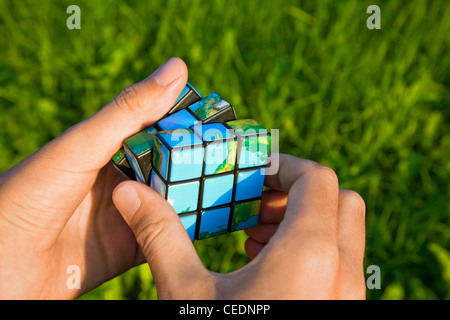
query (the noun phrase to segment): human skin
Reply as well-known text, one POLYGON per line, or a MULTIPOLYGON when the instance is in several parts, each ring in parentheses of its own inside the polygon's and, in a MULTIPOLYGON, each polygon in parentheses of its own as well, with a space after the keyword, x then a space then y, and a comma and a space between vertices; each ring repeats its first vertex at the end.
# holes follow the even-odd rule
POLYGON ((127 88, 93 116, 74 126, 30 156, 4 173, 0 177, 0 298, 39 299, 73 299, 132 267, 145 261, 133 234, 116 209, 111 199, 112 191, 118 183, 124 180, 110 164, 111 157, 122 145, 125 139, 155 122, 167 112, 185 86, 187 79, 187 67, 181 59, 173 58, 146 79, 127 88), (80 266, 81 289, 69 289, 66 282, 70 275, 66 271, 70 265, 80 266))
POLYGON ((274 189, 264 192, 259 226, 247 230, 246 250, 252 261, 243 268, 228 274, 212 273, 204 268, 191 242, 173 209, 162 197, 147 186, 134 181, 125 181, 110 164, 110 158, 120 147, 125 139, 158 120, 169 110, 187 82, 187 67, 179 58, 172 58, 146 79, 127 88, 97 113, 71 128, 36 152, 0 175, 0 299, 73 299, 131 268, 147 261, 152 271, 160 298, 363 298, 365 293, 362 263, 364 251, 364 202, 354 191, 339 189, 337 177, 332 170, 311 161, 280 154, 280 169, 277 175, 266 177, 266 184, 274 189), (67 287, 68 268, 74 265, 80 267, 81 283, 80 290, 67 287))
POLYGON ((276 175, 266 177, 265 183, 273 189, 263 193, 259 225, 246 230, 248 237, 245 246, 246 252, 252 260, 242 268, 230 273, 222 274, 211 272, 204 267, 173 209, 159 194, 147 187, 134 181, 123 182, 114 190, 113 201, 135 234, 153 274, 159 297, 166 299, 365 299, 365 284, 363 270, 363 262, 365 242, 365 208, 363 199, 354 191, 339 188, 337 177, 333 170, 312 161, 280 154, 280 167, 276 175))

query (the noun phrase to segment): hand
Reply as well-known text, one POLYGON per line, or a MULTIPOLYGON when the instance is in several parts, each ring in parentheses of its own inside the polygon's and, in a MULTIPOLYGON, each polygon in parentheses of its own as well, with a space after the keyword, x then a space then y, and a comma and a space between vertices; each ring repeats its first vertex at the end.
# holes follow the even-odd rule
POLYGON ((189 238, 172 207, 158 194, 145 185, 132 181, 121 182, 113 192, 113 201, 135 234, 154 276, 159 297, 169 299, 358 299, 365 298, 365 284, 363 270, 363 261, 365 242, 365 210, 364 201, 356 192, 339 188, 336 174, 330 169, 314 162, 280 154, 280 168, 277 175, 266 177, 266 184, 273 189, 264 192, 259 225, 246 231, 249 237, 246 243, 246 251, 252 261, 242 268, 227 274, 213 273, 204 268, 189 238))
POLYGON ((0 298, 25 299, 54 299, 73 298, 92 289, 132 267, 145 261, 133 234, 116 209, 111 200, 112 191, 117 184, 124 180, 118 172, 108 164, 113 154, 121 147, 123 140, 155 122, 167 112, 183 89, 187 80, 187 68, 180 59, 173 58, 144 80, 125 89, 112 101, 90 118, 76 125, 32 155, 0 176, 0 298), (80 291, 67 288, 67 268, 70 264, 80 267, 82 281, 80 291))

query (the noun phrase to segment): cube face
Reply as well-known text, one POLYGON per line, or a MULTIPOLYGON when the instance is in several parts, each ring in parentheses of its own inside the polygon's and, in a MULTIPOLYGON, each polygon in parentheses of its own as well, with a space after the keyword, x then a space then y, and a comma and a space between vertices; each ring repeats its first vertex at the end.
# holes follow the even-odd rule
POLYGON ((206 178, 203 183, 202 202, 202 208, 208 208, 227 204, 231 203, 234 185, 234 174, 224 174, 226 175, 213 176, 206 178))
POLYGON ((126 157, 125 149, 121 148, 116 152, 112 158, 112 161, 117 170, 126 178, 129 179, 134 180, 136 179, 135 174, 128 161, 126 157))
POLYGON ((160 129, 165 131, 168 130, 172 130, 186 128, 190 127, 198 123, 200 121, 195 118, 192 114, 185 109, 176 112, 160 120, 157 125, 160 129))
POLYGON ((236 119, 234 108, 225 100, 216 93, 213 93, 207 97, 200 100, 187 108, 204 124, 210 123, 230 121, 236 119))
POLYGON ((182 181, 191 179, 200 178, 202 173, 203 165, 203 154, 204 150, 202 146, 198 146, 200 147, 176 149, 172 153, 170 168, 170 181, 174 182, 178 181, 182 181))
POLYGON ((157 131, 153 126, 150 126, 133 136, 124 141, 124 148, 126 155, 126 157, 135 174, 138 181, 148 184, 149 180, 150 173, 152 166, 152 154, 154 146, 154 136, 157 131))
POLYGON ((179 183, 169 183, 162 178, 155 170, 152 170, 150 181, 150 187, 156 191, 168 201, 174 209, 177 214, 188 213, 197 210, 200 187, 200 180, 193 180, 185 182, 179 183))
POLYGON ((154 147, 153 139, 154 135, 157 131, 153 126, 150 126, 145 129, 129 138, 125 142, 125 143, 134 155, 138 156, 142 154, 146 153, 154 147))
POLYGON ((202 140, 192 131, 188 129, 177 129, 179 130, 166 131, 158 133, 155 138, 155 150, 153 158, 153 164, 165 180, 171 182, 183 181, 198 178, 202 175, 204 151, 202 140))
POLYGON ((251 119, 246 119, 244 120, 236 120, 225 123, 235 132, 238 137, 238 158, 237 160, 239 168, 246 168, 264 166, 266 166, 270 150, 271 139, 270 132, 255 121, 251 119))
POLYGON ((157 174, 155 170, 152 170, 150 178, 150 187, 161 195, 162 197, 167 198, 166 193, 167 187, 167 183, 157 174))
POLYGON ((132 157, 128 152, 127 155, 127 159, 131 166, 135 174, 136 178, 136 180, 142 183, 146 183, 147 181, 145 177, 145 174, 139 165, 136 159, 132 157))
POLYGON ((159 122, 126 140, 123 147, 112 159, 115 166, 124 171, 128 170, 128 176, 132 175, 138 180, 147 184, 167 200, 179 217, 191 240, 207 238, 255 226, 258 222, 265 171, 271 140, 270 133, 255 121, 250 119, 237 120, 233 107, 215 92, 204 99, 188 82, 171 109, 159 122))
POLYGON ((252 136, 254 135, 268 133, 267 129, 266 129, 253 119, 243 119, 239 120, 228 121, 227 124, 230 127, 238 134, 244 137, 248 136, 252 136))
POLYGON ((224 207, 207 210, 202 211, 199 227, 199 231, 197 237, 199 240, 224 234, 226 234, 228 229, 229 219, 231 208, 228 206, 224 207))
POLYGON ((253 120, 233 121, 225 123, 196 124, 189 129, 184 129, 158 132, 155 136, 154 161, 154 169, 158 174, 152 174, 151 186, 167 199, 178 214, 192 214, 197 211, 197 226, 193 239, 203 239, 228 232, 242 230, 257 225, 258 221, 265 175, 265 166, 269 152, 270 138, 269 132, 253 120))
POLYGON ((168 113, 169 115, 174 113, 182 109, 184 109, 203 98, 203 96, 189 83, 187 83, 183 90, 177 99, 173 106, 168 113))
POLYGON ((261 204, 261 199, 256 200, 236 203, 233 208, 233 214, 231 219, 230 230, 231 232, 236 231, 242 230, 256 226, 258 223, 259 215, 261 204))
POLYGON ((264 184, 264 178, 265 168, 260 168, 262 169, 239 171, 237 177, 235 196, 235 200, 238 201, 246 200, 254 198, 261 197, 264 184))
POLYGON ((260 136, 256 137, 246 137, 242 142, 239 152, 239 168, 247 168, 266 165, 269 154, 270 146, 270 136, 260 136))
POLYGON ((236 158, 237 142, 235 141, 229 141, 222 143, 212 143, 206 146, 205 154, 206 152, 205 161, 205 175, 213 175, 233 171, 235 167, 236 158))
POLYGON ((200 181, 191 181, 185 183, 169 184, 167 187, 167 201, 171 204, 177 214, 185 213, 197 210, 199 194, 200 186, 200 181))
POLYGON ((234 140, 236 136, 233 131, 229 129, 221 123, 212 123, 208 124, 203 124, 195 125, 192 129, 198 136, 202 138, 204 142, 209 143, 220 140, 220 141, 232 139, 234 140))
POLYGON ((169 155, 169 148, 157 137, 155 137, 154 142, 155 145, 152 160, 152 165, 155 170, 157 170, 164 179, 167 179, 168 175, 169 155))
POLYGON ((184 214, 179 216, 182 224, 186 230, 187 233, 191 240, 192 241, 194 241, 195 237, 197 221, 197 215, 196 213, 192 213, 190 214, 184 214))
POLYGON ((213 123, 211 124, 193 126, 193 131, 203 139, 205 146, 205 164, 204 174, 209 175, 218 174, 233 171, 235 167, 237 150, 237 146, 236 135, 229 129, 220 123, 213 123))

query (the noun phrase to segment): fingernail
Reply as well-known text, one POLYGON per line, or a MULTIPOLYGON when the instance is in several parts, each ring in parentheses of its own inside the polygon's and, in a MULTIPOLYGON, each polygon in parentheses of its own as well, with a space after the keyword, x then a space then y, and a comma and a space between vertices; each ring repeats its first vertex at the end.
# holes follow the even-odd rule
POLYGON ((159 67, 152 75, 156 81, 160 86, 166 86, 178 79, 181 75, 181 69, 179 63, 179 59, 177 58, 171 58, 164 64, 159 67))
POLYGON ((120 212, 126 221, 128 223, 132 218, 139 208, 141 204, 141 201, 135 189, 131 186, 127 184, 118 187, 115 191, 113 195, 113 200, 116 207, 120 212))

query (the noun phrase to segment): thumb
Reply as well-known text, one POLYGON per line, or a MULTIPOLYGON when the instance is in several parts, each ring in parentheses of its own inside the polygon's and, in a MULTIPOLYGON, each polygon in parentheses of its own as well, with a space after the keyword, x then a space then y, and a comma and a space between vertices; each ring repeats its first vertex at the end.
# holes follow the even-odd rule
POLYGON ((170 297, 179 296, 180 291, 193 290, 200 284, 211 283, 205 278, 211 278, 211 274, 202 264, 189 237, 180 220, 170 204, 156 192, 144 184, 133 181, 125 181, 118 185, 113 193, 113 202, 122 215, 124 219, 133 231, 153 274, 159 297, 170 297))
MULTIPOLYGON (((169 110, 186 84, 188 71, 184 62, 178 58, 171 58, 147 78, 126 88, 114 99, 94 115, 74 126, 13 168, 1 175, 0 190, 5 199, 14 199, 8 202, 14 210, 8 210, 11 214, 15 211, 22 215, 26 212, 41 212, 32 215, 31 219, 44 221, 44 225, 56 230, 53 235, 57 236, 91 188, 97 178, 99 170, 109 162, 113 154, 122 146, 123 140, 157 121, 169 110), (42 214, 43 207, 48 214, 42 214)), ((0 199, 0 206, 5 206, 0 199)))
POLYGON ((112 101, 91 117, 73 127, 53 142, 50 149, 55 150, 52 155, 54 163, 65 165, 76 163, 78 168, 82 172, 99 169, 108 162, 113 154, 122 146, 123 140, 157 121, 169 110, 184 87, 187 80, 187 69, 185 63, 180 58, 171 58, 145 79, 122 90, 112 101), (60 152, 61 146, 83 145, 83 154, 73 152, 65 153, 60 152))

